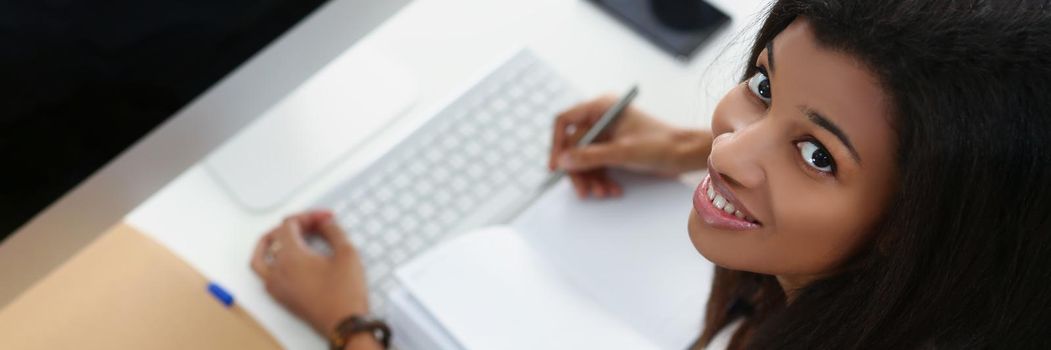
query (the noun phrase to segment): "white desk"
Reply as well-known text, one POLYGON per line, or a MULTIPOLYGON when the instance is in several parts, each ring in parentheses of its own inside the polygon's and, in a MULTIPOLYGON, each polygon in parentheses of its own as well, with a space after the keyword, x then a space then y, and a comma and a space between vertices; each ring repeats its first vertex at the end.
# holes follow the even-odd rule
POLYGON ((687 64, 675 60, 585 0, 416 0, 357 44, 377 50, 405 65, 417 79, 420 98, 408 114, 276 210, 266 213, 252 213, 237 205, 199 165, 192 167, 126 217, 129 222, 156 237, 208 276, 228 288, 272 332, 289 349, 323 348, 324 344, 310 329, 269 299, 247 264, 257 238, 287 214, 306 209, 332 186, 357 171, 434 112, 473 77, 515 47, 528 46, 557 69, 587 95, 620 91, 638 81, 641 92, 636 105, 676 124, 706 128, 716 102, 739 77, 763 2, 757 1, 709 0, 733 17, 733 22, 687 64))

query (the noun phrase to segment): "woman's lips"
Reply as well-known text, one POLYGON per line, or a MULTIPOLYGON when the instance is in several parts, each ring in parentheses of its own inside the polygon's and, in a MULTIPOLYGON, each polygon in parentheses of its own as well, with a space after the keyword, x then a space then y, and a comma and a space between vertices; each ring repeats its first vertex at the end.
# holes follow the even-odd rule
POLYGON ((716 228, 728 230, 748 230, 760 228, 760 224, 748 221, 747 218, 740 218, 717 207, 709 197, 708 192, 709 188, 712 184, 711 176, 709 174, 695 190, 693 201, 695 211, 704 222, 716 228))

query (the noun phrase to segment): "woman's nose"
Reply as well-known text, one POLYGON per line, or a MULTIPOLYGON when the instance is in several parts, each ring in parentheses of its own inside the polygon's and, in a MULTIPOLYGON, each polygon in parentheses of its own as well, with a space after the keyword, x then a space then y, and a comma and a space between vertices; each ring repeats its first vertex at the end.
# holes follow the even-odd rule
POLYGON ((742 127, 737 127, 732 131, 723 133, 715 137, 710 157, 712 170, 717 171, 729 182, 748 188, 754 188, 763 184, 766 180, 764 163, 772 152, 773 143, 770 135, 763 135, 760 123, 753 123, 742 127))

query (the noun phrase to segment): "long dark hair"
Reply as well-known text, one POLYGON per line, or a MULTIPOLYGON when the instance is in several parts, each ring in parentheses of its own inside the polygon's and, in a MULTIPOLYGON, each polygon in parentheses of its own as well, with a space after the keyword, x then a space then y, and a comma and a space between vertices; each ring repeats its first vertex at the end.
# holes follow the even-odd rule
MULTIPOLYGON (((753 46, 747 67, 752 67, 763 47, 797 17, 808 20, 821 46, 851 55, 875 74, 887 95, 897 142, 897 190, 869 243, 838 274, 810 283, 788 303, 774 276, 717 268, 699 345, 707 344, 718 331, 739 316, 745 320, 730 343, 732 348, 780 349, 1051 348, 1051 88, 1051 9, 1047 1, 925 0, 783 0, 773 4, 753 46)), ((744 78, 753 75, 756 68, 747 68, 744 78)))

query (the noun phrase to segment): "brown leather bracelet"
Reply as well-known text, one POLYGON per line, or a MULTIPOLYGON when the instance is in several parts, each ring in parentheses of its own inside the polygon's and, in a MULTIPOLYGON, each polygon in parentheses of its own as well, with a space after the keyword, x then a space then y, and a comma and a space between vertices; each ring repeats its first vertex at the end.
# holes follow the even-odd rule
POLYGON ((381 345, 385 349, 389 348, 391 333, 389 326, 383 321, 379 319, 367 316, 359 315, 351 315, 339 322, 328 338, 331 350, 343 350, 351 336, 358 333, 367 332, 377 340, 381 345))

